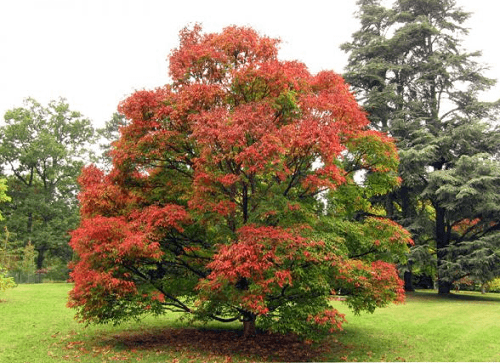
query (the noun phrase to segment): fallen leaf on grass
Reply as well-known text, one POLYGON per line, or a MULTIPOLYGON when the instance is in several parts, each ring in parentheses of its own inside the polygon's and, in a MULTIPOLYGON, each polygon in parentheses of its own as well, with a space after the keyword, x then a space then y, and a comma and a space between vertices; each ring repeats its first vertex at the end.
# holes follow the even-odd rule
POLYGON ((283 335, 267 333, 260 333, 253 337, 243 338, 240 331, 228 330, 186 329, 158 329, 131 331, 106 336, 105 334, 94 337, 94 343, 79 341, 70 341, 62 338, 58 344, 61 348, 73 353, 73 358, 81 357, 85 362, 85 355, 99 357, 105 361, 118 361, 133 360, 136 356, 138 361, 142 359, 144 355, 168 355, 173 353, 178 358, 170 357, 170 362, 174 363, 180 360, 188 362, 200 362, 204 360, 212 362, 230 363, 234 360, 238 361, 242 358, 249 361, 276 361, 280 362, 289 361, 295 362, 318 361, 322 355, 331 351, 332 347, 341 348, 343 356, 347 347, 337 342, 332 345, 333 338, 319 344, 301 341, 294 335, 283 335))
POLYGON ((78 346, 80 346, 84 344, 84 342, 82 341, 72 341, 74 342, 70 342, 66 345, 66 349, 72 349, 78 346))

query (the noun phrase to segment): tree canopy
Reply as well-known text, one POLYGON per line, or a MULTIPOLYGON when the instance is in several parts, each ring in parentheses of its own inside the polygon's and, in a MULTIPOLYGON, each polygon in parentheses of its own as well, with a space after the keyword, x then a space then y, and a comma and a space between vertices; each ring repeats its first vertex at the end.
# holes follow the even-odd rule
MULTIPOLYGON (((7 191, 6 179, 0 179, 0 203, 5 202, 11 201, 11 198, 7 195, 6 191, 7 191)), ((3 220, 3 217, 1 213, 0 214, 0 221, 3 220)))
POLYGON ((37 253, 37 268, 42 269, 47 254, 61 257, 66 263, 70 260, 72 252, 68 245, 69 238, 68 231, 75 228, 78 223, 78 202, 76 198, 78 190, 76 179, 85 163, 89 163, 94 130, 89 120, 83 117, 79 112, 71 111, 65 100, 51 101, 46 108, 33 99, 26 99, 24 106, 7 111, 4 117, 5 125, 0 128, 0 163, 3 168, 9 189, 8 191, 11 201, 0 206, 5 218, 4 224, 22 245, 33 244, 37 253))
POLYGON ((394 261, 404 257, 411 240, 407 231, 374 209, 369 198, 387 192, 398 185, 398 156, 392 138, 368 128, 369 122, 341 77, 330 70, 312 75, 303 63, 277 59, 279 40, 262 36, 249 28, 231 26, 219 33, 203 34, 200 25, 180 31, 180 45, 169 57, 172 83, 151 91, 138 91, 120 104, 119 111, 127 120, 111 150, 113 167, 107 174, 93 165, 85 167, 80 178, 81 224, 72 234, 71 245, 79 257, 71 275, 75 284, 70 294, 69 306, 77 309, 78 319, 91 323, 118 322, 150 313, 159 315, 167 309, 183 312, 198 320, 243 321, 248 334, 257 326, 277 332, 293 332, 312 339, 341 328, 345 316, 329 305, 332 294, 341 293, 347 295, 347 303, 355 312, 368 311, 404 299, 402 285, 394 261), (354 180, 360 175, 365 175, 361 183, 354 180))
POLYGON ((376 0, 360 0, 358 16, 362 28, 353 34, 352 41, 343 45, 342 49, 349 53, 349 62, 345 76, 369 115, 372 127, 387 132, 396 140, 400 158, 399 174, 403 181, 401 187, 380 200, 384 205, 387 216, 402 224, 412 232, 416 242, 411 257, 421 269, 430 262, 435 264, 440 292, 448 293, 452 283, 466 276, 481 280, 491 278, 500 272, 497 267, 500 260, 500 242, 499 176, 500 166, 497 158, 500 142, 497 120, 500 102, 484 102, 480 100, 481 92, 490 88, 496 82, 484 76, 485 67, 477 61, 481 52, 468 52, 462 46, 462 37, 468 33, 464 24, 470 15, 457 6, 454 0, 396 0, 389 9, 376 0))

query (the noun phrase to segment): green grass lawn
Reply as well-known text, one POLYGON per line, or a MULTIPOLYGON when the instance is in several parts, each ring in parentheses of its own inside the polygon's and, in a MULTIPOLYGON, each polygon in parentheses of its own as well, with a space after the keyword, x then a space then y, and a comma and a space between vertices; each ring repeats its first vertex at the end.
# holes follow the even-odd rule
POLYGON ((347 314, 348 325, 336 338, 344 347, 339 353, 344 353, 341 357, 331 355, 331 359, 344 359, 351 361, 500 361, 500 324, 500 296, 496 294, 486 294, 461 292, 447 297, 439 297, 435 292, 419 292, 408 295, 406 305, 393 305, 387 308, 377 310, 374 314, 357 316, 347 314))
POLYGON ((283 346, 290 358, 290 353, 297 352, 299 360, 326 361, 500 361, 500 325, 500 295, 459 292, 445 299, 432 292, 417 292, 408 296, 407 303, 377 310, 374 314, 352 315, 340 301, 332 303, 346 314, 348 322, 342 332, 335 334, 316 350, 292 340, 286 340, 276 343, 276 337, 261 335, 251 341, 245 341, 238 336, 238 324, 226 326, 215 324, 190 330, 172 314, 158 319, 148 318, 139 323, 128 323, 118 327, 108 326, 94 326, 86 328, 73 320, 73 312, 65 307, 69 284, 39 284, 35 285, 22 285, 0 294, 0 362, 42 363, 47 362, 110 362, 114 361, 169 362, 230 362, 282 360, 276 347, 283 346), (302 356, 298 353, 310 349, 310 353, 302 356))

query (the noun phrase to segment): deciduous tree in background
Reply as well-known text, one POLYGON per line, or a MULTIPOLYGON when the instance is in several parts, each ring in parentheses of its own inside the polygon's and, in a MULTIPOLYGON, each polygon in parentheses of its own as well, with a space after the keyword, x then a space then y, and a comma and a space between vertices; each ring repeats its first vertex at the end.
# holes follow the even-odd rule
MULTIPOLYGON (((5 231, 5 239, 2 241, 0 241, 0 292, 6 290, 7 288, 11 288, 15 286, 14 280, 6 275, 8 267, 9 261, 8 251, 7 247, 9 234, 7 228, 5 231)), ((5 179, 0 179, 0 203, 10 201, 11 199, 6 193, 7 190, 6 181, 5 179)), ((4 220, 2 215, 0 212, 0 220, 4 220)))
POLYGON ((6 124, 0 128, 0 164, 4 168, 9 188, 8 193, 13 200, 0 206, 6 219, 4 223, 23 245, 32 243, 37 253, 37 269, 44 267, 44 260, 47 255, 61 258, 68 263, 72 253, 68 245, 69 237, 68 231, 75 228, 78 224, 77 178, 83 165, 89 162, 90 146, 93 141, 94 131, 90 121, 77 112, 71 111, 65 100, 51 101, 46 108, 32 99, 27 99, 24 106, 7 111, 4 117, 6 124))
MULTIPOLYGON (((6 194, 7 188, 6 179, 0 179, 0 203, 7 202, 11 201, 11 198, 6 194)), ((1 213, 0 214, 0 221, 4 219, 1 213)))
POLYGON ((483 102, 479 99, 481 92, 490 88, 495 82, 483 75, 486 68, 477 62, 480 52, 469 53, 461 47, 461 37, 467 33, 464 23, 470 15, 459 8, 454 0, 398 0, 393 2, 392 8, 387 8, 378 0, 358 0, 361 29, 353 35, 353 41, 342 46, 349 55, 349 62, 345 76, 355 91, 361 103, 368 112, 372 127, 386 132, 396 139, 401 160, 399 172, 403 182, 400 188, 382 198, 387 216, 408 228, 416 238, 411 257, 418 262, 435 260, 440 293, 449 293, 452 283, 465 277, 483 280, 499 274, 500 252, 500 165, 496 156, 500 148, 500 132, 494 122, 498 117, 499 102, 483 102), (458 228, 468 223, 470 228, 458 228))
POLYGON ((341 327, 345 317, 329 304, 330 296, 341 290, 347 296, 347 303, 355 312, 368 311, 403 299, 403 289, 394 262, 403 257, 411 240, 404 229, 390 220, 377 215, 369 201, 372 196, 386 193, 397 185, 397 152, 391 139, 381 133, 367 129, 368 121, 341 77, 329 70, 311 76, 305 65, 295 61, 280 61, 277 57, 279 40, 262 37, 250 28, 228 27, 219 34, 203 34, 199 25, 180 32, 180 47, 170 54, 170 72, 173 82, 154 91, 138 91, 120 105, 119 110, 128 120, 112 150, 113 169, 107 174, 93 166, 86 167, 80 178, 81 225, 73 232, 71 243, 79 258, 71 275, 75 283, 68 306, 78 309, 77 316, 88 323, 118 322, 150 313, 159 315, 167 309, 184 312, 199 320, 243 321, 246 334, 252 334, 256 325, 271 331, 290 332, 314 339, 341 327), (354 174, 365 170, 364 183, 355 183, 354 174))

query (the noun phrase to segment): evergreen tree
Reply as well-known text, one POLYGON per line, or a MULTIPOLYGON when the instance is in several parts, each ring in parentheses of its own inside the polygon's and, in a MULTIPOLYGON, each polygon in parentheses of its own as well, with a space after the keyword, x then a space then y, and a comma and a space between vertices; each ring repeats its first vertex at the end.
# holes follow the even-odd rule
POLYGON ((99 146, 101 153, 100 160, 103 165, 106 169, 110 169, 112 166, 112 162, 111 151, 113 147, 113 143, 119 139, 120 133, 120 128, 127 125, 127 121, 124 115, 119 113, 115 112, 112 116, 110 120, 106 121, 104 127, 96 130, 97 133, 100 138, 99 146))
POLYGON ((479 96, 496 82, 484 76, 486 68, 477 61, 482 52, 468 52, 462 46, 462 37, 468 33, 464 25, 470 14, 464 11, 452 0, 396 0, 389 9, 378 0, 358 0, 359 10, 357 16, 362 24, 360 30, 354 33, 351 42, 342 45, 342 49, 350 54, 345 76, 368 113, 373 128, 387 132, 396 139, 401 161, 399 171, 404 183, 397 191, 380 199, 384 204, 388 216, 412 230, 416 244, 412 256, 417 262, 430 261, 429 253, 435 254, 440 293, 448 293, 453 282, 465 276, 481 280, 498 274, 500 217, 499 162, 495 158, 500 146, 499 129, 493 122, 497 117, 500 102, 481 102, 479 96))

